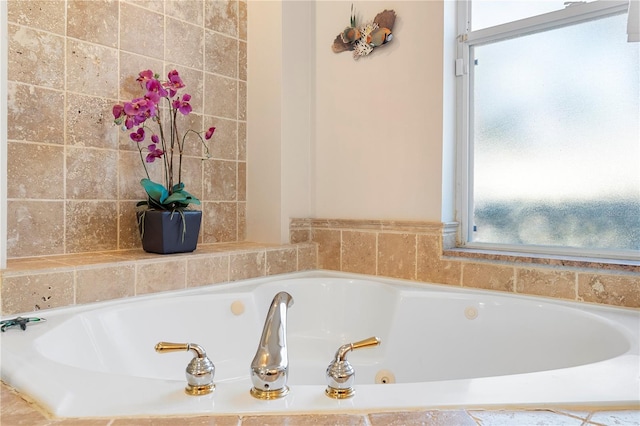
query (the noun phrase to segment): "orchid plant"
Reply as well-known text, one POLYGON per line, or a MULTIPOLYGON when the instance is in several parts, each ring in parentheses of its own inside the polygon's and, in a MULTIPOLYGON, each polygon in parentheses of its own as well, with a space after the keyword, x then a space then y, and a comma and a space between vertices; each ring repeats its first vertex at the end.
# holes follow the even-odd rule
POLYGON ((191 133, 196 135, 204 146, 207 158, 211 157, 205 140, 210 140, 215 131, 215 127, 210 127, 205 133, 189 129, 181 133, 178 126, 178 117, 189 115, 193 109, 190 104, 191 96, 186 93, 178 95, 179 90, 186 86, 176 70, 169 71, 166 81, 160 81, 160 75, 150 70, 140 71, 137 81, 145 92, 144 96, 113 106, 114 123, 129 132, 129 137, 136 144, 146 175, 140 182, 147 194, 147 200, 139 202, 138 206, 172 211, 185 209, 190 204, 200 205, 200 201, 194 196, 186 191, 182 178, 182 162, 187 136, 191 133), (147 165, 158 160, 163 162, 164 184, 151 181, 147 165), (168 123, 164 123, 161 105, 163 98, 168 106, 168 123))

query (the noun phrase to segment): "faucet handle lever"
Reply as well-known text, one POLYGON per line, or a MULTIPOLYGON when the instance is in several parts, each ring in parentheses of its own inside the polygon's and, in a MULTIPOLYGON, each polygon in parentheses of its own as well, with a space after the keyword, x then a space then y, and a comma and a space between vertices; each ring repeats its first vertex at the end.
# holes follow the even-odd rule
POLYGON ((328 366, 326 372, 327 387, 325 393, 328 397, 336 399, 343 399, 352 397, 355 392, 353 386, 355 379, 355 370, 346 358, 347 353, 352 350, 362 348, 379 345, 382 341, 376 336, 356 342, 343 345, 337 350, 334 360, 328 366))
POLYGON ((215 374, 215 366, 206 355, 205 350, 199 345, 192 343, 182 343, 160 342, 155 345, 156 352, 163 353, 186 351, 192 350, 196 355, 186 367, 186 373, 187 385, 184 391, 190 395, 202 395, 210 393, 216 388, 213 382, 213 378, 215 374))

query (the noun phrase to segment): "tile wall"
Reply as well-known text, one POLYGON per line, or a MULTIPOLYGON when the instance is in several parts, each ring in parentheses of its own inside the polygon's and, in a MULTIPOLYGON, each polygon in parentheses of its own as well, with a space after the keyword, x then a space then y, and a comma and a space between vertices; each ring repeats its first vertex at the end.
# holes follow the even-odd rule
POLYGON ((545 257, 527 257, 499 254, 477 253, 455 249, 456 224, 420 222, 370 220, 313 219, 292 219, 290 229, 291 242, 313 241, 318 244, 318 268, 466 287, 492 290, 635 308, 640 308, 640 263, 620 264, 574 259, 556 259, 545 257))
POLYGON ((8 237, 8 259, 26 257, 112 251, 139 247, 134 211, 136 202, 145 198, 138 181, 145 175, 134 143, 113 124, 112 106, 119 101, 128 100, 141 95, 135 79, 140 70, 151 69, 163 75, 174 68, 179 71, 192 97, 191 128, 201 130, 214 125, 217 129, 211 144, 212 160, 201 161, 202 147, 197 144, 190 148, 185 165, 187 189, 202 200, 203 222, 201 243, 242 241, 245 237, 245 222, 247 39, 246 1, 230 0, 209 1, 143 0, 8 0, 8 237))

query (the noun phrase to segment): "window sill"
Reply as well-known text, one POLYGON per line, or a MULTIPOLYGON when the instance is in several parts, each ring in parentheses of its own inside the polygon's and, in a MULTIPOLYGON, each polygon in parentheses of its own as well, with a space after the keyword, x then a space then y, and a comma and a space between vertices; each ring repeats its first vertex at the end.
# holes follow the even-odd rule
POLYGON ((444 249, 443 256, 450 258, 458 258, 478 259, 503 262, 522 263, 526 263, 553 266, 558 266, 630 272, 640 272, 640 261, 613 259, 608 259, 540 254, 527 254, 512 252, 462 248, 444 249))

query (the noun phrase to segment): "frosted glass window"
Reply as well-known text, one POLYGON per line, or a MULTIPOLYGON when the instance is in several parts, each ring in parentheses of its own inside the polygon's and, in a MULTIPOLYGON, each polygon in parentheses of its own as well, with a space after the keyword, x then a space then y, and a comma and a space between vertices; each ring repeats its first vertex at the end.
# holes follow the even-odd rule
POLYGON ((574 4, 580 4, 580 1, 552 0, 473 0, 471 5, 472 21, 471 30, 477 30, 543 14, 554 11, 561 10, 574 4))
POLYGON ((626 43, 626 15, 619 15, 488 44, 471 47, 471 91, 472 207, 471 241, 504 244, 572 247, 593 249, 640 250, 640 83, 639 43, 626 43))

